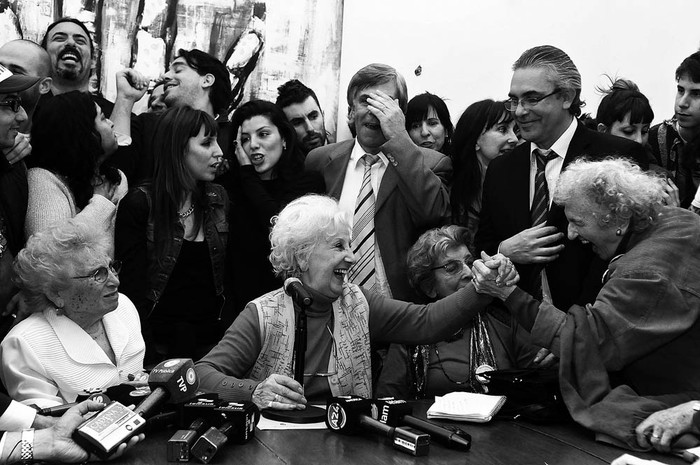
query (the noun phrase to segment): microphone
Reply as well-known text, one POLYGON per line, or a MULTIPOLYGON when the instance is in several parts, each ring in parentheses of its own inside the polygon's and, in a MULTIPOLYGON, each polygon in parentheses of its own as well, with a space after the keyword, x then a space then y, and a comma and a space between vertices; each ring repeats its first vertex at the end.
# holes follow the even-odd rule
POLYGON ((330 398, 327 402, 326 424, 331 430, 345 434, 349 434, 361 429, 373 431, 387 437, 394 448, 411 455, 416 456, 428 455, 430 441, 430 435, 416 431, 411 428, 393 427, 387 425, 370 417, 372 406, 372 401, 356 396, 340 396, 330 398))
POLYGON ((260 418, 260 414, 256 404, 246 401, 241 403, 231 402, 227 403, 215 409, 225 420, 219 428, 211 427, 203 434, 197 440, 191 448, 191 455, 195 457, 203 463, 209 463, 220 449, 230 440, 234 443, 241 444, 248 442, 254 437, 255 431, 255 427, 260 418))
MULTIPOLYGON (((52 417, 58 417, 62 416, 65 412, 74 406, 78 405, 81 402, 71 402, 73 403, 68 403, 51 407, 43 408, 38 410, 37 414, 52 417)), ((110 404, 110 398, 104 394, 100 392, 91 395, 87 397, 84 400, 88 399, 97 401, 106 404, 110 404)))
POLYGON ((118 446, 143 430, 146 425, 145 417, 150 416, 164 402, 180 403, 186 401, 195 395, 199 383, 194 370, 194 364, 191 359, 171 359, 163 362, 154 367, 149 376, 149 385, 152 392, 132 411, 119 402, 114 401, 104 409, 81 424, 73 434, 73 439, 85 449, 105 459, 115 451, 118 446))
POLYGON ((292 300, 298 305, 303 308, 311 306, 313 302, 313 298, 305 288, 302 282, 297 278, 292 277, 285 280, 283 286, 285 293, 292 297, 292 300))
POLYGON ((213 424, 218 425, 221 421, 215 410, 218 404, 218 395, 214 393, 210 394, 204 394, 181 406, 180 419, 180 424, 185 428, 179 430, 168 440, 167 447, 167 462, 189 462, 192 458, 191 453, 191 449, 197 439, 213 424))
POLYGON ((372 412, 380 422, 388 425, 395 426, 399 424, 405 424, 412 427, 429 434, 431 438, 453 448, 465 450, 470 450, 472 440, 471 435, 460 429, 453 431, 431 422, 423 420, 412 415, 412 407, 404 400, 399 400, 391 398, 382 398, 374 401, 372 412))

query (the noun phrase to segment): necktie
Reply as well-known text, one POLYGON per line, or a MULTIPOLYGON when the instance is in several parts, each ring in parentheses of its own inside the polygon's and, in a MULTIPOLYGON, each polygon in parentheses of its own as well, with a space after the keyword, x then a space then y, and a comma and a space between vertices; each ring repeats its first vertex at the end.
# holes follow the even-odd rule
POLYGON ((534 193, 531 211, 532 227, 547 221, 547 217, 549 206, 549 192, 545 172, 546 166, 548 162, 556 158, 557 154, 553 151, 543 151, 537 148, 535 151, 536 156, 537 168, 535 179, 534 193))
POLYGON ((379 155, 365 154, 361 160, 364 164, 364 171, 361 188, 356 203, 353 226, 353 252, 358 260, 349 271, 349 278, 350 282, 368 289, 373 289, 375 285, 375 266, 374 262, 375 256, 374 220, 375 206, 375 197, 371 183, 371 166, 379 160, 379 155))

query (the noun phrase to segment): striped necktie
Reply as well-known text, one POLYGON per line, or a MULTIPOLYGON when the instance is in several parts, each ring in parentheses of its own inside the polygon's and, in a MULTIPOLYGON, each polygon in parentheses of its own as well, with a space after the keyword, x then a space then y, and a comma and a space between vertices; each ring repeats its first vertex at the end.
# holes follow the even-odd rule
POLYGON ((375 197, 371 183, 371 166, 379 160, 379 155, 366 154, 360 159, 364 164, 364 170, 361 188, 357 200, 354 214, 353 231, 353 252, 358 260, 349 271, 349 278, 350 282, 368 289, 373 289, 376 283, 375 270, 375 241, 374 230, 375 197))
POLYGON ((547 163, 559 156, 553 151, 544 151, 539 149, 535 149, 537 168, 535 179, 534 192, 531 210, 531 225, 535 226, 547 221, 547 216, 549 208, 549 192, 545 172, 547 163))

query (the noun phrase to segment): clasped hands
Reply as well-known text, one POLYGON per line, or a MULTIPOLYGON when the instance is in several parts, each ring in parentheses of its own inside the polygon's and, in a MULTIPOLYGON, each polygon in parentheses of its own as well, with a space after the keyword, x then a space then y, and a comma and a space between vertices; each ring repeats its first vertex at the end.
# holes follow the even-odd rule
POLYGON ((472 269, 473 276, 472 281, 477 292, 499 298, 505 300, 515 288, 515 284, 519 281, 519 275, 509 258, 499 253, 492 257, 482 251, 481 254, 481 259, 474 262, 472 269))

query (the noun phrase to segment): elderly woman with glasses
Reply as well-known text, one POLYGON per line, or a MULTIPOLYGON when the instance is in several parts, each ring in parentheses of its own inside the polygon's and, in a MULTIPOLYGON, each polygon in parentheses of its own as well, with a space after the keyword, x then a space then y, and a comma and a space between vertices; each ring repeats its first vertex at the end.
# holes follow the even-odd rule
POLYGON ((142 371, 145 346, 141 335, 138 313, 130 300, 118 292, 120 263, 110 260, 111 240, 101 228, 70 219, 65 222, 34 234, 17 256, 14 266, 16 284, 25 292, 31 315, 12 328, 0 346, 0 356, 2 363, 2 379, 11 397, 24 403, 46 407, 74 401, 87 388, 106 388, 126 380, 129 374, 139 375, 142 371))
MULTIPOLYGON (((351 226, 349 216, 340 210, 337 201, 324 196, 308 195, 288 204, 275 219, 270 236, 272 247, 270 260, 276 272, 286 278, 297 277, 313 298, 313 303, 307 311, 307 344, 303 387, 292 378, 295 316, 298 309, 283 289, 273 291, 251 302, 231 326, 220 343, 196 365, 201 388, 228 400, 252 400, 261 408, 288 409, 303 409, 308 401, 323 401, 330 395, 358 395, 370 398, 373 393, 371 372, 370 341, 426 344, 442 340, 470 320, 491 301, 475 293, 472 283, 431 305, 418 305, 389 299, 346 282, 347 271, 357 262, 350 246, 351 226)), ((501 256, 485 265, 492 269, 491 278, 505 283, 517 281, 517 274, 508 260, 501 256)))
POLYGON ((560 382, 563 398, 573 418, 584 426, 604 436, 607 441, 637 449, 653 447, 666 451, 671 437, 661 425, 648 424, 639 441, 634 431, 640 421, 653 412, 667 407, 672 398, 691 392, 700 392, 700 228, 700 218, 687 210, 663 205, 664 180, 626 161, 609 159, 595 162, 579 160, 569 165, 560 177, 552 200, 563 206, 568 222, 568 238, 590 244, 594 253, 608 263, 601 289, 593 302, 584 306, 574 305, 564 312, 545 301, 540 302, 514 286, 494 287, 487 280, 482 282, 482 271, 491 271, 475 264, 475 279, 477 288, 503 300, 518 322, 531 332, 533 342, 549 349, 560 358, 560 382))
MULTIPOLYGON (((408 345, 392 344, 387 355, 377 390, 377 396, 392 396, 402 398, 424 398, 456 391, 483 392, 485 379, 478 375, 485 371, 527 366, 533 362, 537 349, 528 343, 529 335, 512 317, 488 308, 476 315, 442 341, 427 345, 408 345)), ((471 269, 473 258, 467 247, 470 232, 464 227, 452 225, 430 230, 423 234, 408 252, 407 260, 410 285, 431 301, 444 298, 469 285, 473 276, 471 269)))

